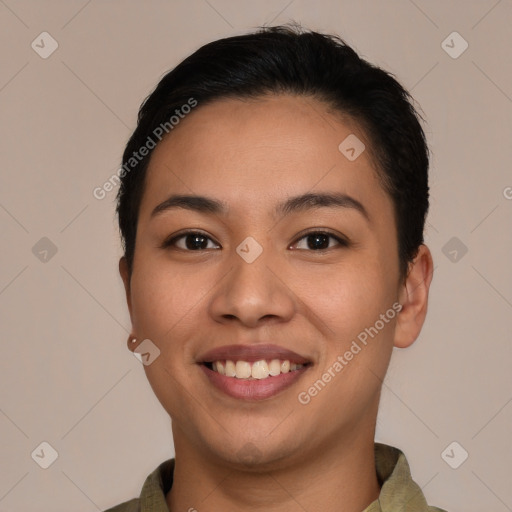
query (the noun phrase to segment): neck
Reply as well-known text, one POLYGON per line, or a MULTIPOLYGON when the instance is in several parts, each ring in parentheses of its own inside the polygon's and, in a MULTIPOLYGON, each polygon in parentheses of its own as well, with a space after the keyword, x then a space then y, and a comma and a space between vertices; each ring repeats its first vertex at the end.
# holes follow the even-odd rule
POLYGON ((341 504, 344 512, 360 512, 378 498, 380 489, 376 474, 374 455, 374 427, 366 428, 332 439, 326 440, 323 447, 317 447, 304 453, 291 463, 277 468, 260 471, 255 469, 245 470, 205 456, 199 452, 196 445, 189 443, 183 432, 173 424, 173 434, 176 450, 173 485, 166 498, 170 511, 188 511, 211 512, 221 510, 228 512, 242 510, 252 512, 267 510, 274 512, 287 512, 291 510, 321 510, 325 512, 339 512, 341 504))

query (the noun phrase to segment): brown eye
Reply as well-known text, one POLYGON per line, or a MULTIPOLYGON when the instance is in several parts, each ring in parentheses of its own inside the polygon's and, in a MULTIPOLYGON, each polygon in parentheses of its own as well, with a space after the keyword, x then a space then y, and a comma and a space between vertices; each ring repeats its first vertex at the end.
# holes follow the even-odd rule
POLYGON ((190 232, 186 232, 172 238, 164 242, 162 248, 174 247, 186 251, 198 251, 220 247, 209 237, 201 232, 191 231, 190 232))
POLYGON ((299 250, 305 250, 320 251, 330 249, 337 246, 346 247, 348 246, 348 242, 339 237, 328 232, 320 231, 316 232, 311 232, 301 237, 295 245, 299 250), (334 245, 330 242, 334 240, 334 245), (301 243, 301 241, 305 241, 305 243, 301 243), (302 244, 302 247, 298 246, 302 244))

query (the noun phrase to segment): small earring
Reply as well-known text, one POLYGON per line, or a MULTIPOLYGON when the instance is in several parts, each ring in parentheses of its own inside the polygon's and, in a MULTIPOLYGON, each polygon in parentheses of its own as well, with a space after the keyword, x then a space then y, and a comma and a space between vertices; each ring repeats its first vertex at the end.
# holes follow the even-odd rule
POLYGON ((137 342, 137 340, 138 339, 134 338, 130 341, 133 343, 137 342))

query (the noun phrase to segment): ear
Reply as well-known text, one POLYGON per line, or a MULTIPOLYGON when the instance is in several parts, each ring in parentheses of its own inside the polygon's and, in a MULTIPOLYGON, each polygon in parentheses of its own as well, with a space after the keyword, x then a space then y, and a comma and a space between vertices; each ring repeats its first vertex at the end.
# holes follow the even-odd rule
POLYGON ((433 273, 433 262, 431 253, 427 246, 423 244, 420 247, 416 256, 409 266, 408 274, 399 292, 399 303, 403 306, 398 315, 394 337, 394 346, 400 348, 405 348, 410 346, 416 340, 420 333, 426 317, 428 302, 428 295, 433 273))
POLYGON ((126 298, 127 303, 131 319, 132 315, 132 309, 130 287, 130 274, 127 261, 124 256, 119 259, 119 272, 123 281, 125 290, 126 298))

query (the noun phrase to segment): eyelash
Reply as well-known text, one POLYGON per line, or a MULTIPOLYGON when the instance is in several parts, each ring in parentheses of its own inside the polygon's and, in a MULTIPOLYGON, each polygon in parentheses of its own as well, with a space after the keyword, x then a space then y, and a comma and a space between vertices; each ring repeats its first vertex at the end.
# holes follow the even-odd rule
MULTIPOLYGON (((312 235, 324 235, 337 241, 340 248, 346 248, 350 246, 350 242, 349 241, 334 234, 328 231, 322 230, 312 230, 301 235, 293 244, 294 246, 300 241, 312 235)), ((200 231, 193 230, 189 230, 165 240, 160 247, 163 249, 167 249, 174 246, 177 241, 190 235, 198 235, 212 241, 211 237, 200 231)), ((324 252, 333 249, 333 247, 329 247, 325 249, 297 249, 300 250, 306 250, 312 252, 324 252)), ((186 252, 202 252, 210 249, 197 249, 195 250, 178 248, 178 250, 186 252)))

